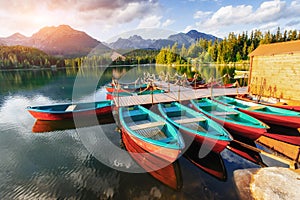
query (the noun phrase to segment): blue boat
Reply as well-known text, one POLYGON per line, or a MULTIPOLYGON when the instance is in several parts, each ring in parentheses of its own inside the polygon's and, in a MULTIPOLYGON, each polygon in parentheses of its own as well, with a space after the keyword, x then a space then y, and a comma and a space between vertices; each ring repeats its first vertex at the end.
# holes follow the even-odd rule
POLYGON ((136 106, 124 107, 119 108, 119 116, 121 128, 123 134, 127 134, 135 143, 148 152, 166 160, 171 163, 177 159, 181 152, 184 147, 184 143, 183 139, 181 135, 169 122, 158 115, 147 109, 139 105, 136 106))
POLYGON ((194 109, 205 114, 205 115, 222 125, 228 130, 235 133, 247 138, 252 139, 256 139, 266 132, 269 126, 257 119, 237 110, 232 107, 227 106, 212 100, 205 98, 198 100, 191 100, 192 106, 194 109))
POLYGON ((195 111, 194 110, 176 102, 160 104, 159 103, 158 108, 163 117, 166 119, 176 127, 183 133, 189 135, 194 138, 194 140, 204 145, 208 148, 217 153, 221 152, 229 143, 232 139, 231 135, 221 126, 217 123, 207 117, 203 114, 195 111))
POLYGON ((297 112, 280 108, 273 107, 271 106, 263 105, 251 102, 248 102, 228 97, 222 96, 223 97, 219 97, 215 100, 228 106, 234 107, 243 112, 267 123, 275 124, 288 127, 295 128, 299 128, 300 126, 300 112, 297 112))

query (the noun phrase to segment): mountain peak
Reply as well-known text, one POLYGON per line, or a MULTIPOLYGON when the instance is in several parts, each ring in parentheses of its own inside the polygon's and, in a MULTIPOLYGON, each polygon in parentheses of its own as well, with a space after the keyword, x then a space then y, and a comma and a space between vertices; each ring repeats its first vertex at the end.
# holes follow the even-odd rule
POLYGON ((23 35, 18 32, 16 33, 15 33, 7 37, 6 39, 15 40, 26 39, 27 37, 23 35))
POLYGON ((107 49, 103 44, 90 36, 84 32, 76 30, 72 28, 68 25, 60 25, 58 26, 44 27, 32 36, 30 41, 33 46, 42 50, 52 55, 57 55, 72 56, 70 57, 77 56, 83 56, 88 54, 91 50, 97 46, 98 48, 107 49))
POLYGON ((138 35, 135 35, 131 36, 127 39, 132 40, 142 40, 144 39, 140 36, 138 35))

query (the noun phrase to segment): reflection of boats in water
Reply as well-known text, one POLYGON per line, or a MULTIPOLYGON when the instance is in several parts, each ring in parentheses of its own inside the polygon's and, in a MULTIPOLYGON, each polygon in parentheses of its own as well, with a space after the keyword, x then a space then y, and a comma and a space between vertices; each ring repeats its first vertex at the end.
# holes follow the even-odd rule
POLYGON ((122 140, 125 146, 125 147, 130 154, 133 159, 147 172, 155 178, 166 185, 173 189, 178 190, 182 188, 182 178, 180 168, 178 161, 175 161, 175 162, 171 164, 165 160, 155 156, 154 155, 147 152, 136 144, 127 134, 122 133, 122 140))
POLYGON ((114 123, 114 119, 111 113, 108 114, 99 116, 96 118, 87 118, 85 117, 75 118, 76 122, 75 124, 74 119, 56 120, 58 121, 48 120, 36 120, 34 126, 33 124, 32 130, 34 133, 49 132, 59 130, 63 130, 79 128, 84 127, 95 126, 101 124, 107 124, 114 123))
POLYGON ((238 155, 245 159, 250 161, 263 167, 265 167, 267 166, 263 161, 259 153, 248 148, 247 148, 241 144, 246 144, 255 147, 255 145, 254 141, 250 140, 243 139, 243 143, 237 141, 232 141, 229 146, 227 146, 228 149, 238 155))
POLYGON ((222 158, 220 154, 210 151, 205 157, 201 158, 199 158, 199 153, 201 149, 201 143, 196 142, 194 141, 187 150, 184 155, 186 158, 199 168, 203 170, 205 172, 222 181, 226 181, 227 177, 227 174, 225 166, 222 158))

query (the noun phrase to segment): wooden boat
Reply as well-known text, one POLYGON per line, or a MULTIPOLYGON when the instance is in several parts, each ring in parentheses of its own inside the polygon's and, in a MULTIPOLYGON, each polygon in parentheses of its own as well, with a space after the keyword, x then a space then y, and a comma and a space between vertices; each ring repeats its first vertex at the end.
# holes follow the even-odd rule
POLYGON ((232 88, 237 86, 233 83, 230 83, 224 84, 220 81, 216 81, 216 82, 201 84, 197 84, 195 87, 195 84, 190 86, 194 87, 192 88, 195 89, 209 88, 213 87, 214 88, 232 88))
POLYGON ((265 132, 266 132, 269 127, 262 122, 254 118, 231 107, 226 106, 214 101, 205 98, 200 100, 191 100, 192 106, 195 110, 203 113, 215 121, 219 123, 232 133, 234 133, 250 139, 256 139, 261 136, 265 132))
POLYGON ((235 98, 240 100, 247 101, 255 103, 258 103, 264 105, 280 108, 291 110, 293 110, 299 112, 300 112, 300 105, 291 105, 287 102, 272 102, 260 99, 259 101, 250 96, 244 95, 239 95, 241 96, 236 96, 235 98))
POLYGON ((123 107, 119 108, 119 117, 121 128, 123 133, 127 134, 134 142, 146 151, 171 163, 177 159, 181 152, 184 147, 184 142, 182 137, 180 133, 168 122, 164 119, 158 115, 147 109, 139 105, 137 106, 123 107))
POLYGON ((216 98, 216 101, 223 103, 225 105, 229 106, 234 107, 243 112, 250 115, 267 123, 275 124, 293 128, 299 128, 300 126, 300 113, 298 112, 288 110, 264 105, 257 104, 252 102, 248 102, 228 97, 223 96, 221 97, 216 98))
POLYGON ((206 173, 218 179, 218 180, 225 181, 227 180, 227 172, 225 167, 224 162, 220 154, 210 151, 205 157, 201 158, 199 158, 199 151, 201 150, 201 146, 198 142, 193 142, 184 154, 184 157, 188 159, 189 161, 202 170, 206 173))
POLYGON ((171 123, 183 133, 193 137, 195 141, 201 143, 206 149, 211 150, 218 153, 222 151, 232 139, 231 135, 221 126, 217 123, 210 119, 204 115, 176 102, 160 104, 159 103, 158 108, 163 117, 171 123))
POLYGON ((117 86, 113 84, 109 84, 105 86, 105 87, 107 91, 108 92, 112 93, 117 92, 126 92, 128 93, 133 92, 137 92, 143 90, 149 86, 146 84, 134 84, 126 85, 126 84, 124 85, 120 84, 119 87, 119 89, 117 89, 117 86))
POLYGON ((147 152, 133 141, 129 135, 122 133, 122 140, 124 145, 126 149, 134 160, 139 165, 147 172, 156 179, 171 188, 175 190, 179 190, 181 189, 183 184, 181 172, 178 160, 174 162, 170 164, 170 163, 163 159, 157 157, 147 152))
POLYGON ((85 117, 102 115, 106 114, 111 113, 112 109, 111 108, 112 102, 109 100, 107 101, 90 102, 86 103, 73 103, 57 104, 53 105, 33 106, 29 106, 26 108, 32 116, 39 120, 56 120, 71 119, 74 117, 72 116, 81 117, 85 117))

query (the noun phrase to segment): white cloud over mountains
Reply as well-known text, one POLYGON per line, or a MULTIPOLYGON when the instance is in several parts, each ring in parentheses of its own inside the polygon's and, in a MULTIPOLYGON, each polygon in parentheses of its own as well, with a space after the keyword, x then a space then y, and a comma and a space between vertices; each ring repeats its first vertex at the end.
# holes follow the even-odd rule
POLYGON ((300 0, 266 0, 259 4, 255 1, 250 1, 216 0, 212 1, 206 0, 174 0, 170 1, 164 0, 60 0, 11 0, 9 1, 0 1, 0 37, 8 36, 16 32, 20 32, 28 36, 45 26, 56 26, 62 24, 67 24, 76 29, 85 31, 92 36, 100 40, 104 40, 114 35, 124 32, 139 28, 158 28, 163 29, 172 28, 176 31, 188 31, 192 28, 221 37, 226 36, 229 32, 246 31, 250 31, 253 29, 274 29, 275 25, 283 28, 294 29, 300 24, 300 0))
MULTIPOLYGON (((233 31, 233 29, 238 29, 237 26, 243 27, 246 25, 250 25, 253 29, 257 29, 262 28, 271 29, 275 26, 281 26, 285 27, 290 24, 291 26, 299 24, 300 2, 299 0, 293 1, 289 4, 285 1, 275 0, 273 1, 266 1, 260 4, 258 8, 255 10, 252 5, 238 5, 234 6, 230 5, 221 7, 217 11, 213 12, 204 11, 198 10, 194 15, 195 19, 200 19, 200 21, 196 22, 196 27, 200 30, 206 30, 213 33, 220 33, 222 30, 227 29, 233 31)), ((228 34, 228 31, 223 32, 228 34)), ((245 31, 244 29, 239 31, 245 31)))
POLYGON ((25 34, 36 31, 44 26, 47 26, 63 24, 68 24, 75 28, 88 30, 89 27, 95 27, 93 28, 106 32, 102 29, 110 29, 127 23, 131 23, 135 21, 140 22, 139 27, 142 27, 142 21, 146 23, 143 27, 157 27, 165 23, 165 25, 169 24, 173 21, 168 21, 162 22, 162 17, 160 14, 161 6, 157 0, 87 0, 83 1, 79 0, 46 0, 42 1, 32 0, 12 0, 10 1, 0 1, 0 15, 1 19, 0 24, 2 28, 1 34, 19 28, 19 30, 25 34))

